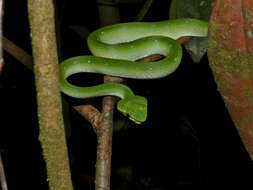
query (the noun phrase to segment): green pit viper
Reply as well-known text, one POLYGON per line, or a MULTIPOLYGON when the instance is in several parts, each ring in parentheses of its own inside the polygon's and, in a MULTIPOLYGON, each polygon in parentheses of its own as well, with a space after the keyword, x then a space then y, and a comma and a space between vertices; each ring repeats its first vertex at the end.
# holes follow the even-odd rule
POLYGON ((110 95, 122 98, 117 104, 117 109, 136 123, 141 123, 145 121, 147 116, 147 101, 145 97, 135 95, 132 90, 125 85, 117 83, 107 83, 89 87, 81 87, 68 83, 67 78, 71 75, 82 72, 89 72, 121 77, 139 79, 151 79, 164 77, 176 70, 180 63, 182 56, 182 50, 181 45, 175 40, 181 37, 187 36, 206 37, 208 32, 208 22, 192 19, 177 19, 173 20, 146 23, 142 22, 124 23, 107 26, 94 31, 88 37, 88 47, 94 56, 78 56, 67 59, 60 64, 60 87, 63 93, 76 98, 86 98, 110 95), (162 60, 148 63, 135 62, 135 61, 152 54, 160 54, 166 57, 162 60))

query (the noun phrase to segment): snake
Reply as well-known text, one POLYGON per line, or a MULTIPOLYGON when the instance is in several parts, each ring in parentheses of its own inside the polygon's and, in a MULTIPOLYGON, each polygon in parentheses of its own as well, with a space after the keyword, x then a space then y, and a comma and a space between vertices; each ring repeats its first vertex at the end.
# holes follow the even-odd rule
POLYGON ((174 72, 178 67, 182 58, 182 48, 177 39, 185 36, 206 37, 208 32, 208 22, 195 19, 183 18, 185 19, 176 19, 154 22, 133 22, 116 24, 103 27, 96 30, 89 34, 87 39, 88 47, 93 55, 82 55, 69 58, 60 63, 59 70, 59 78, 60 88, 63 93, 74 98, 89 98, 103 96, 116 96, 120 98, 117 104, 117 109, 131 120, 138 124, 143 123, 147 117, 147 100, 144 96, 135 95, 133 91, 125 85, 120 83, 105 83, 92 86, 87 86, 83 87, 71 84, 68 80, 68 77, 77 73, 97 73, 105 75, 137 79, 155 79, 167 76, 174 72), (153 54, 159 54, 164 57, 163 59, 146 63, 136 61, 153 54))

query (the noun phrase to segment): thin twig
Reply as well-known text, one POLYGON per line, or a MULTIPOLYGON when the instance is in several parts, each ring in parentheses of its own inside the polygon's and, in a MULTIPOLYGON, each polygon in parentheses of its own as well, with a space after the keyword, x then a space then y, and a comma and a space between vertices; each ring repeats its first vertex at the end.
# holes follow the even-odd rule
MULTIPOLYGON (((3 0, 0 0, 0 74, 2 71, 4 63, 3 54, 3 44, 2 40, 3 36, 2 37, 3 32, 2 30, 3 14, 3 0)), ((1 151, 0 154, 0 179, 2 190, 8 190, 7 183, 5 175, 3 163, 1 155, 1 151)))
POLYGON ((1 151, 0 154, 0 178, 2 190, 8 190, 6 179, 5 174, 3 163, 1 155, 1 151))
POLYGON ((98 127, 99 121, 101 114, 95 107, 89 104, 88 105, 84 105, 74 106, 74 107, 86 120, 90 122, 95 132, 96 133, 97 133, 97 129, 98 127))
POLYGON ((3 33, 2 29, 3 17, 3 0, 0 0, 0 39, 1 37, 0 44, 0 74, 2 71, 4 63, 3 54, 2 39, 3 33))
POLYGON ((26 66, 28 69, 33 70, 33 63, 32 56, 30 55, 21 48, 19 47, 9 40, 7 38, 3 37, 3 46, 4 50, 5 50, 26 66))

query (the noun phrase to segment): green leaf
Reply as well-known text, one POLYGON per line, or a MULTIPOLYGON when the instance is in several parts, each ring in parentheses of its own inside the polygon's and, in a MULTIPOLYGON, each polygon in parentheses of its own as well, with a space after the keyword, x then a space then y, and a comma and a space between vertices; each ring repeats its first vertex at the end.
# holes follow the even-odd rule
MULTIPOLYGON (((208 21, 211 14, 214 3, 215 0, 172 0, 170 7, 170 19, 183 18, 193 18, 202 20, 206 20, 208 21)), ((194 61, 194 62, 198 63, 204 55, 206 52, 206 45, 207 47, 206 39, 193 37, 185 43, 185 46, 188 52, 192 57, 194 61)))

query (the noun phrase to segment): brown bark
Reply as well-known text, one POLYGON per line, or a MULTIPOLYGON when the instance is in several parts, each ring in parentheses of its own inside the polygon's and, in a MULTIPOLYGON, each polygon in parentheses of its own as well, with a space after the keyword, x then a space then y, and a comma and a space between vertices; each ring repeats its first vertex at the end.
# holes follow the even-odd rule
POLYGON ((73 190, 71 179, 69 163, 62 114, 62 109, 59 85, 58 76, 58 60, 56 43, 54 19, 54 6, 52 0, 29 0, 28 5, 29 19, 31 31, 32 45, 34 64, 35 81, 37 93, 38 115, 40 130, 39 139, 41 143, 43 154, 46 164, 47 173, 49 184, 49 188, 52 190, 73 190))
MULTIPOLYGON (((97 129, 96 128, 98 141, 97 150, 96 171, 95 182, 95 190, 101 190, 110 189, 111 162, 112 146, 113 122, 113 115, 114 107, 116 103, 116 98, 108 96, 103 98, 103 104, 102 113, 100 118, 100 122, 97 129)), ((119 10, 117 6, 106 5, 106 0, 101 4, 99 4, 99 13, 101 25, 102 26, 108 25, 120 22, 119 10)), ((116 77, 104 76, 104 83, 113 82, 119 82, 122 80, 116 77)))

